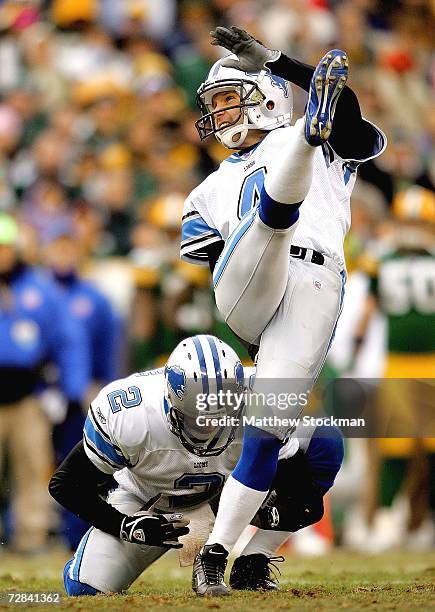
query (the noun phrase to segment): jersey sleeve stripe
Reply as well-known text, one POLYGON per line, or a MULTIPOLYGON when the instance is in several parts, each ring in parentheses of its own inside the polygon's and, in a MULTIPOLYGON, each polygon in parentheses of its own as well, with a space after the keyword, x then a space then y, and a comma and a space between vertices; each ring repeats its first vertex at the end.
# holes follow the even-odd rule
POLYGON ((108 435, 99 424, 92 406, 90 406, 89 409, 88 416, 90 419, 94 428, 98 430, 101 435, 110 443, 110 438, 108 435))
POLYGON ((108 459, 110 463, 117 465, 118 469, 124 467, 127 463, 124 457, 117 452, 112 444, 105 439, 94 427, 88 415, 85 422, 84 429, 84 437, 102 456, 108 459))
POLYGON ((191 256, 198 259, 206 260, 208 259, 208 255, 206 251, 203 252, 195 251, 191 253, 191 256))
POLYGON ((207 240, 212 239, 215 241, 221 240, 221 238, 215 234, 211 232, 202 235, 201 236, 189 239, 186 239, 181 242, 181 247, 183 248, 190 247, 193 245, 201 244, 203 242, 207 240))
POLYGON ((345 162, 342 167, 343 167, 343 177, 345 185, 348 183, 352 175, 352 174, 356 173, 358 165, 358 163, 356 162, 345 162))
POLYGON ((200 213, 194 210, 184 214, 182 217, 182 222, 189 218, 193 218, 193 217, 197 218, 201 217, 200 213))
POLYGON ((199 265, 204 267, 208 266, 208 258, 197 257, 196 258, 194 253, 191 254, 189 253, 181 255, 181 259, 186 262, 195 265, 199 265))
POLYGON ((203 249, 211 244, 222 240, 219 236, 213 234, 207 238, 201 238, 190 241, 186 244, 182 243, 180 251, 180 255, 183 260, 193 263, 207 265, 208 255, 202 251, 203 249))
POLYGON ((333 162, 335 158, 334 150, 332 148, 329 144, 329 142, 327 142, 322 145, 322 151, 325 161, 327 167, 329 167, 333 162))
POLYGON ((125 456, 121 449, 111 441, 108 435, 99 424, 94 412, 92 406, 90 406, 88 416, 90 418, 91 422, 94 427, 113 447, 120 456, 124 458, 126 465, 131 466, 130 462, 128 460, 125 456))
POLYGON ((200 216, 191 219, 185 220, 182 226, 182 242, 189 239, 203 236, 205 234, 209 235, 214 234, 220 237, 218 230, 209 226, 200 216))
POLYGON ((117 471, 125 467, 114 464, 105 457, 98 452, 91 444, 85 436, 83 438, 83 443, 86 451, 87 451, 98 458, 97 467, 100 469, 102 469, 98 464, 100 462, 104 464, 109 466, 112 470, 117 471))

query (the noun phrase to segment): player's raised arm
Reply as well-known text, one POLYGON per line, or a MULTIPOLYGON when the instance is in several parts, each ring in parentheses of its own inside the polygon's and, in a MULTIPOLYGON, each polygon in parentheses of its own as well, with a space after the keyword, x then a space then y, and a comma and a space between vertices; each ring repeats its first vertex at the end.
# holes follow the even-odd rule
MULTIPOLYGON (((254 72, 266 70, 293 83, 308 92, 315 69, 314 67, 287 56, 279 50, 270 49, 257 40, 247 32, 235 26, 228 28, 220 26, 211 32, 212 44, 224 47, 238 56, 238 59, 229 58, 223 61, 224 66, 238 69, 247 72, 254 72)), ((350 87, 346 85, 337 101, 332 132, 329 138, 329 144, 343 159, 364 160, 371 158, 382 150, 379 130, 369 122, 363 119, 357 97, 350 87)))

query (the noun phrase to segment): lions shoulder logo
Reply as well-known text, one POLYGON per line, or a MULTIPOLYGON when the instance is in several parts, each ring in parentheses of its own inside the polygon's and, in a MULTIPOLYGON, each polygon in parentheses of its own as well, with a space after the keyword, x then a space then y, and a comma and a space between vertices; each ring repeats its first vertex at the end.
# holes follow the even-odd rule
POLYGON ((183 400, 185 392, 186 376, 184 370, 178 366, 168 366, 165 371, 167 382, 169 386, 175 394, 179 400, 183 400))

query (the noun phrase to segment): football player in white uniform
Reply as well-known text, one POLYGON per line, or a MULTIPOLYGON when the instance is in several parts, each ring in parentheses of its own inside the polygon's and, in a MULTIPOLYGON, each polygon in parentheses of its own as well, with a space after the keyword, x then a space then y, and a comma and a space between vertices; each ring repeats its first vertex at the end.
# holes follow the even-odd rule
MULTIPOLYGON (((51 479, 49 489, 53 497, 63 505, 93 525, 81 541, 74 556, 65 566, 64 579, 67 595, 93 595, 99 592, 120 592, 126 590, 145 569, 169 549, 182 547, 177 537, 186 536, 188 520, 183 515, 199 509, 212 519, 224 481, 236 464, 240 454, 242 437, 238 425, 241 408, 201 400, 229 391, 242 396, 244 388, 244 373, 239 358, 230 347, 214 337, 201 335, 183 340, 172 353, 165 368, 137 373, 105 386, 91 404, 84 429, 83 441, 76 446, 51 479), (227 425, 207 426, 197 420, 199 414, 215 417, 229 416, 234 420, 227 425), (101 494, 111 486, 105 502, 101 494)), ((281 450, 279 465, 273 490, 255 518, 255 522, 260 528, 240 558, 243 571, 234 566, 230 583, 237 589, 277 588, 269 569, 277 545, 293 531, 319 520, 323 513, 323 495, 331 487, 343 457, 342 438, 334 427, 325 432, 319 431, 303 440, 291 439, 281 450), (290 491, 287 482, 292 482, 296 487, 290 491)), ((198 586, 221 588, 226 556, 218 556, 220 561, 197 572, 198 586)), ((208 520, 199 548, 204 542, 209 532, 208 520)))
MULTIPOLYGON (((198 91, 197 100, 203 116, 196 123, 201 139, 214 135, 226 148, 238 150, 228 158, 187 197, 183 217, 181 255, 186 261, 211 266, 217 308, 229 326, 245 343, 259 347, 255 391, 266 391, 271 379, 288 391, 309 392, 324 363, 341 309, 346 274, 342 242, 350 226, 350 197, 359 164, 380 154, 386 146, 385 137, 377 127, 362 118, 356 95, 346 85, 348 66, 346 52, 333 49, 323 57, 315 69, 265 47, 246 32, 234 27, 219 27, 212 33, 213 43, 224 47, 235 54, 217 61, 198 91), (309 95, 304 117, 291 126, 292 98, 290 81, 305 89, 309 95)), ((214 528, 201 554, 208 560, 208 551, 228 553, 265 498, 275 474, 279 449, 290 431, 284 421, 283 427, 275 424, 247 428, 240 460, 225 485, 214 528)), ((262 407, 265 414, 283 415, 277 409, 262 407)), ((296 406, 284 416, 295 417, 302 409, 296 406)), ((194 572, 201 572, 201 558, 199 554, 194 572)), ((219 593, 227 592, 223 582, 219 593)), ((206 586, 197 593, 207 594, 206 586)))

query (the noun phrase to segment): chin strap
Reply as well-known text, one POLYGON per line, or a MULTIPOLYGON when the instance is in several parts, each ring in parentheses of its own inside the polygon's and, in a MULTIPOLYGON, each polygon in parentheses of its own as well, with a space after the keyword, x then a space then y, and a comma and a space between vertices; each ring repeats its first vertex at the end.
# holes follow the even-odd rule
POLYGON ((216 138, 227 148, 232 149, 239 149, 242 144, 246 138, 249 129, 247 121, 247 116, 245 116, 243 124, 236 125, 227 129, 223 134, 216 134, 216 138), (240 134, 238 139, 234 141, 233 138, 238 133, 240 134))

